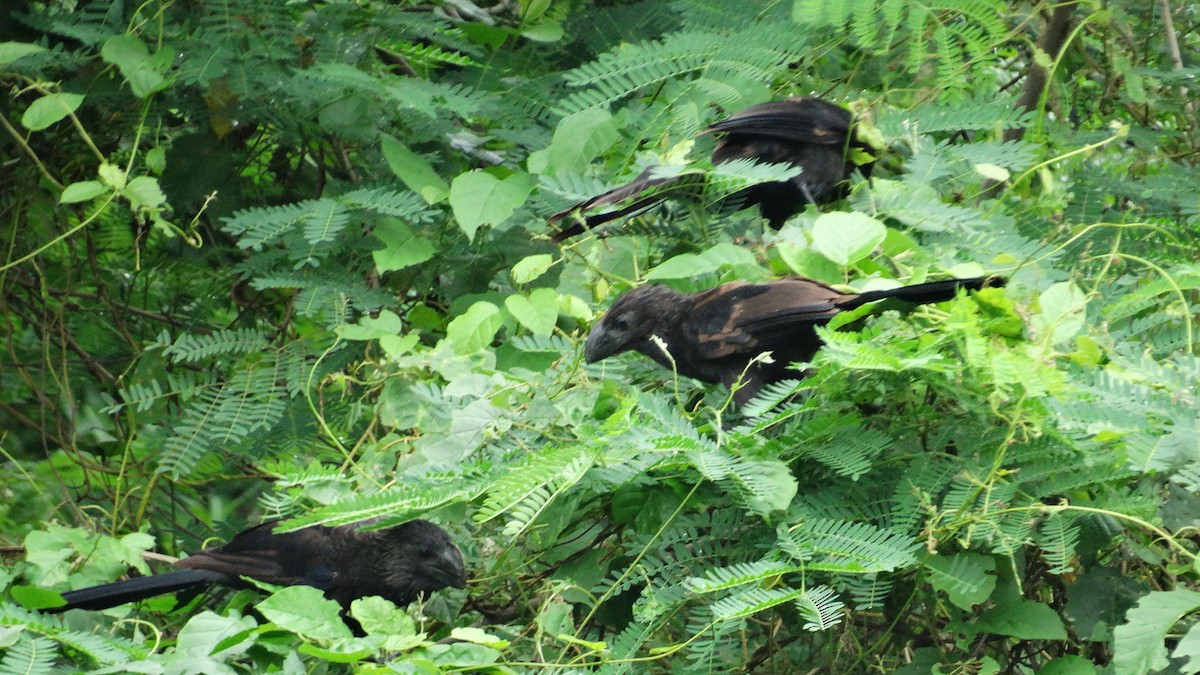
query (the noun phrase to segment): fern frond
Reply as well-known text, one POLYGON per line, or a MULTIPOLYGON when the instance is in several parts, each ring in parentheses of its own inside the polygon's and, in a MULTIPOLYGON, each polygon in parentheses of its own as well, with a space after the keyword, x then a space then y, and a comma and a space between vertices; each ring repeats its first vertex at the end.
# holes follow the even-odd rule
POLYGON ((773 561, 763 561, 738 564, 706 571, 703 577, 693 577, 688 579, 686 583, 689 589, 697 593, 710 593, 729 590, 741 585, 762 583, 792 573, 803 572, 804 568, 773 561))
POLYGON ((816 586, 805 591, 801 597, 795 600, 796 606, 801 616, 805 621, 803 628, 809 631, 817 631, 826 630, 840 623, 845 609, 844 603, 840 601, 835 590, 828 586, 816 586))
POLYGON ((44 674, 48 675, 55 672, 54 664, 58 651, 56 644, 47 638, 22 635, 17 638, 14 644, 7 647, 3 656, 0 660, 0 675, 37 675, 44 674))
POLYGON ((906 535, 864 523, 820 519, 806 522, 789 531, 780 531, 778 541, 779 548, 789 556, 804 563, 809 570, 817 569, 833 572, 860 574, 887 571, 912 564, 919 545, 906 535))
POLYGON ((1054 513, 1044 521, 1037 534, 1035 540, 1041 550, 1042 556, 1049 565, 1048 573, 1061 575, 1070 573, 1074 568, 1072 563, 1080 536, 1080 529, 1074 522, 1073 518, 1064 513, 1054 513))
POLYGON ((561 446, 547 449, 522 464, 511 468, 504 474, 487 486, 487 497, 475 517, 478 522, 486 522, 503 514, 510 516, 504 530, 507 536, 517 536, 545 509, 554 498, 576 484, 595 462, 595 453, 590 448, 577 446, 561 446))

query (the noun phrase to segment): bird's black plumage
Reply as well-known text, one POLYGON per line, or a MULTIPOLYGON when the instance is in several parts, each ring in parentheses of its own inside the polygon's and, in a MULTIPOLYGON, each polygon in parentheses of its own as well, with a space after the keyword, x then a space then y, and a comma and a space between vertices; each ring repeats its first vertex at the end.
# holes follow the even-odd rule
MULTIPOLYGON (((779 229, 785 221, 809 203, 824 203, 844 195, 844 183, 856 166, 847 156, 852 147, 869 149, 868 145, 857 140, 852 132, 853 119, 850 111, 818 98, 798 98, 756 105, 712 125, 703 132, 722 134, 712 154, 713 164, 743 159, 766 164, 786 164, 801 168, 799 174, 785 181, 762 183, 725 198, 722 209, 733 210, 757 206, 772 228, 779 229)), ((630 183, 579 203, 551 216, 549 221, 552 225, 574 213, 573 221, 551 238, 556 243, 607 222, 631 215, 665 199, 670 187, 680 182, 682 177, 653 177, 653 169, 647 169, 630 183), (618 208, 588 215, 581 212, 601 207, 623 205, 618 208)), ((871 167, 869 163, 859 167, 869 177, 871 167)))
POLYGON ((348 609, 354 599, 376 595, 402 606, 447 586, 464 587, 467 576, 461 554, 444 530, 427 520, 414 520, 393 527, 368 531, 360 529, 363 523, 333 527, 315 526, 282 534, 273 531, 280 521, 270 521, 240 533, 223 546, 206 549, 175 563, 185 569, 62 593, 68 604, 45 611, 58 612, 74 609, 102 609, 167 593, 215 583, 234 586, 244 585, 243 577, 279 585, 309 585, 324 591, 326 596, 348 609))
POLYGON ((793 362, 808 362, 822 345, 814 327, 828 323, 835 315, 878 300, 895 299, 914 304, 951 300, 960 289, 974 290, 1005 284, 1000 276, 940 281, 862 293, 846 293, 820 282, 804 278, 790 278, 767 283, 731 282, 710 290, 688 295, 656 283, 631 290, 618 298, 592 330, 586 342, 585 359, 589 364, 629 350, 641 352, 665 367, 674 367, 680 374, 707 382, 729 385, 742 381, 734 396, 739 405, 748 402, 765 384, 804 375, 788 366, 793 362), (750 362, 763 352, 772 352, 773 363, 750 362), (651 339, 655 335, 667 344, 667 354, 651 339))

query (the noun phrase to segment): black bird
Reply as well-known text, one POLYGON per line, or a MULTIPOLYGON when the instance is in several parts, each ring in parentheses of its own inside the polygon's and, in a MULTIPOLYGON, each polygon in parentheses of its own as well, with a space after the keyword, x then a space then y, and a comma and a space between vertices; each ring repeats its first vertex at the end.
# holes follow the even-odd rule
POLYGON ((620 296, 592 330, 586 342, 585 359, 589 364, 629 350, 641 352, 661 365, 698 380, 730 386, 743 381, 735 393, 736 402, 743 406, 765 385, 781 380, 801 378, 804 373, 789 367, 792 362, 808 362, 822 345, 814 327, 828 323, 835 315, 878 300, 895 299, 916 305, 952 299, 959 289, 975 290, 1005 285, 1002 277, 955 279, 862 293, 846 293, 818 281, 797 277, 765 283, 730 282, 713 289, 688 295, 659 284, 640 286, 620 296), (772 352, 773 363, 749 362, 764 352, 772 352), (667 344, 668 355, 650 337, 657 336, 667 344))
MULTIPOLYGON (((799 174, 785 181, 756 184, 723 200, 722 209, 737 210, 756 205, 771 227, 777 229, 808 203, 825 203, 845 195, 845 182, 856 166, 849 156, 851 147, 871 151, 870 145, 856 139, 852 131, 853 118, 850 111, 818 98, 797 98, 756 105, 710 126, 703 132, 724 134, 715 147, 711 159, 716 164, 742 159, 767 164, 788 164, 803 169, 799 174)), ((557 243, 607 222, 636 213, 666 198, 667 188, 683 181, 685 176, 654 178, 652 168, 646 170, 630 183, 574 205, 548 218, 551 225, 569 215, 597 207, 615 205, 634 199, 632 203, 620 208, 595 214, 575 216, 575 222, 553 235, 552 242, 557 243)), ((868 162, 858 168, 869 178, 872 165, 868 162)))
POLYGON ((355 598, 378 595, 400 606, 448 586, 465 587, 466 573, 462 555, 444 530, 427 520, 414 520, 390 528, 368 531, 358 529, 363 523, 333 527, 316 526, 285 533, 273 532, 279 521, 270 521, 240 533, 224 546, 206 549, 175 563, 184 569, 61 593, 67 604, 43 610, 56 613, 72 609, 100 610, 170 592, 216 584, 245 587, 244 577, 279 585, 308 585, 323 590, 327 598, 337 601, 346 611, 355 598))

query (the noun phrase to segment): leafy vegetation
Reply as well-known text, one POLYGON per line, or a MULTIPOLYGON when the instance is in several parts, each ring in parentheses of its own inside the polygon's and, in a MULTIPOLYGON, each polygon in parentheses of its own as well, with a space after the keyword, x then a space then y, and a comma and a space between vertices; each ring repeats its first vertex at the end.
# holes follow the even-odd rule
POLYGON ((7 544, 0 611, 0 672, 566 672, 1095 673, 1200 672, 1197 530, 1200 519, 1197 160, 1196 5, 1168 3, 829 2, 673 0, 495 3, 91 3, 21 2, 0 12, 1 261, 0 445, 5 461, 0 519, 7 544), (724 389, 678 378, 637 355, 585 366, 580 353, 587 327, 619 292, 651 278, 690 292, 726 281, 798 274, 855 287, 992 273, 1009 275, 1009 287, 823 332, 809 378, 775 385, 740 411, 724 389), (268 517, 336 524, 374 517, 436 519, 460 543, 473 577, 467 591, 448 590, 406 611, 377 598, 355 603, 366 636, 354 638, 315 589, 156 600, 93 614, 39 615, 49 589, 77 588, 160 567, 160 553, 183 554, 268 517), (886 147, 871 183, 859 181, 846 202, 797 215, 780 232, 764 231, 759 217, 676 202, 555 248, 544 217, 658 163, 703 167, 712 138, 695 134, 718 117, 766 100, 813 93, 851 106, 886 147))

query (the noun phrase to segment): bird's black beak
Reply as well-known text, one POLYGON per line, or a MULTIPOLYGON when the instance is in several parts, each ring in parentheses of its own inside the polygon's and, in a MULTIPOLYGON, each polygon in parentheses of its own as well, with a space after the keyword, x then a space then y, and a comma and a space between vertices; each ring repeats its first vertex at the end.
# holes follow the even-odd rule
POLYGON ((464 562, 460 552, 456 547, 451 546, 443 550, 441 556, 443 564, 438 567, 443 576, 443 580, 449 585, 455 588, 466 588, 467 575, 464 562))
POLYGON ((620 352, 620 346, 611 334, 606 331, 603 323, 599 323, 591 330, 585 345, 584 357, 586 363, 591 364, 620 352))

